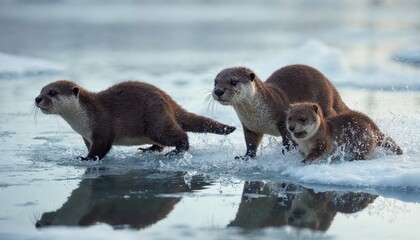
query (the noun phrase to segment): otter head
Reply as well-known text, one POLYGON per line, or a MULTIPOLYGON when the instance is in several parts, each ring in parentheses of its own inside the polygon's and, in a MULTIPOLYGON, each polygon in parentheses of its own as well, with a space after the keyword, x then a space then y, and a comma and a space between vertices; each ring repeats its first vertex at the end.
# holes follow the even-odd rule
POLYGON ((294 139, 302 139, 302 140, 311 138, 315 134, 319 127, 321 122, 322 114, 321 110, 318 104, 314 103, 296 103, 290 105, 288 111, 286 123, 287 129, 291 134, 294 139))
POLYGON ((251 99, 255 93, 255 81, 256 77, 255 73, 248 69, 243 67, 237 67, 233 68, 228 68, 223 70, 216 76, 215 81, 214 89, 212 95, 214 99, 224 105, 233 105, 242 101, 251 99))
POLYGON ((60 80, 47 85, 41 90, 40 95, 35 98, 35 103, 38 108, 45 114, 56 114, 61 115, 70 112, 78 108, 79 104, 78 100, 80 89, 77 84, 70 81, 60 80))
POLYGON ((317 214, 313 206, 315 201, 313 194, 305 190, 303 192, 296 195, 291 201, 290 208, 286 211, 284 216, 286 221, 288 225, 307 228, 316 228, 317 222, 317 214))
POLYGON ((311 228, 317 230, 321 230, 326 231, 330 226, 337 211, 331 203, 334 195, 332 192, 324 192, 316 193, 310 189, 305 189, 300 193, 296 194, 291 201, 290 206, 284 215, 286 223, 293 226, 305 228, 311 228))

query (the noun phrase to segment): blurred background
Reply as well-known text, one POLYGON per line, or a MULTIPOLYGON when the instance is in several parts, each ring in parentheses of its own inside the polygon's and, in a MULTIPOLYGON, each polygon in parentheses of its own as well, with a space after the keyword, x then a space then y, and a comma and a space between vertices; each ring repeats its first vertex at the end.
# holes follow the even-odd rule
POLYGON ((178 73, 170 79, 181 82, 201 78, 211 81, 223 67, 235 65, 254 67, 260 77, 265 78, 282 65, 293 63, 307 63, 319 68, 337 84, 365 87, 383 88, 402 87, 418 88, 420 84, 419 76, 420 52, 420 0, 351 0, 345 1, 323 0, 318 1, 304 0, 265 0, 261 1, 243 0, 224 1, 220 0, 196 1, 186 0, 4 0, 0 2, 0 53, 20 57, 38 58, 47 61, 34 67, 28 62, 7 61, 6 55, 0 55, 0 77, 18 77, 50 72, 60 72, 59 77, 83 81, 83 79, 113 81, 146 78, 145 81, 160 81, 153 76, 178 73))

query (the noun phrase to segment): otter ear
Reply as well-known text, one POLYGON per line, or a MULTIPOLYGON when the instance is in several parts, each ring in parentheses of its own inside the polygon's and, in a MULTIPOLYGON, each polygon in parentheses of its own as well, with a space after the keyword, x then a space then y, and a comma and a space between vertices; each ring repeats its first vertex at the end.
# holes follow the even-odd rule
POLYGON ((318 106, 315 104, 314 103, 313 108, 316 114, 318 113, 318 106))
POLYGON ((78 98, 79 92, 80 91, 78 87, 73 87, 73 93, 75 94, 76 98, 78 98))
POLYGON ((251 72, 249 75, 252 82, 254 80, 256 76, 255 77, 255 73, 251 72))

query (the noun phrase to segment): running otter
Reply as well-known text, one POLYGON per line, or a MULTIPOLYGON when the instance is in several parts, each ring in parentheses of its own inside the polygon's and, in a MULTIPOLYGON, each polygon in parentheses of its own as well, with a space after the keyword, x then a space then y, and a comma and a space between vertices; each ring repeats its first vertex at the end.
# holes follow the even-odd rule
POLYGON ((167 154, 172 155, 189 150, 188 136, 186 132, 229 134, 234 131, 235 127, 225 125, 211 119, 188 112, 179 105, 166 93, 154 86, 143 82, 129 81, 120 83, 98 93, 89 92, 75 83, 67 80, 61 80, 49 84, 42 89, 40 94, 35 100, 36 105, 43 113, 60 115, 74 130, 82 136, 89 152, 87 156, 80 159, 85 160, 91 160, 102 159, 109 151, 112 145, 133 145, 152 144, 151 148, 141 149, 145 151, 162 151, 164 146, 175 146, 175 149, 167 154))
POLYGON ((373 121, 367 116, 359 112, 353 111, 348 111, 337 115, 324 118, 322 110, 317 103, 299 103, 291 104, 287 117, 287 127, 294 139, 305 156, 303 163, 310 163, 315 160, 327 156, 337 148, 343 149, 345 153, 354 154, 354 160, 365 160, 373 151, 375 147, 380 146, 393 152, 398 155, 404 154, 403 152, 393 139, 384 135, 373 121))
POLYGON ((244 158, 255 157, 257 149, 264 134, 277 136, 281 136, 283 144, 287 150, 290 146, 290 136, 286 128, 286 117, 289 104, 297 102, 308 101, 315 102, 319 104, 326 116, 332 115, 349 110, 342 100, 338 92, 326 77, 316 69, 305 65, 290 65, 275 71, 264 83, 259 79, 254 72, 249 69, 242 67, 237 67, 224 69, 216 76, 214 90, 212 94, 215 100, 224 105, 232 105, 236 112, 243 126, 247 150, 244 158))

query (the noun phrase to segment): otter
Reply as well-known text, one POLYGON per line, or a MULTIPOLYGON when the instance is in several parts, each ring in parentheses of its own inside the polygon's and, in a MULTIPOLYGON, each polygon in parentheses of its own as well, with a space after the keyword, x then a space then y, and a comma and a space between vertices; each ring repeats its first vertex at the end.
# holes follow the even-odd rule
POLYGON ((236 67, 224 69, 216 76, 214 88, 212 95, 214 99, 223 105, 231 105, 235 110, 242 124, 244 132, 247 151, 244 157, 236 157, 246 159, 255 157, 257 149, 264 134, 282 137, 282 143, 287 151, 292 146, 291 138, 286 128, 286 117, 289 104, 297 102, 308 101, 315 102, 319 104, 326 116, 334 115, 349 110, 349 109, 342 100, 338 92, 328 79, 320 72, 314 68, 304 65, 288 65, 276 71, 263 83, 252 70, 244 67, 236 67))
POLYGON ((175 146, 174 150, 170 151, 167 155, 174 155, 189 149, 188 137, 186 132, 207 133, 226 135, 231 133, 237 128, 223 124, 211 119, 188 112, 179 105, 167 93, 152 85, 144 82, 130 81, 119 83, 103 91, 96 93, 91 92, 71 81, 65 80, 59 80, 45 86, 41 91, 40 95, 35 98, 35 105, 45 114, 55 114, 61 116, 75 131, 81 135, 89 152, 86 157, 81 157, 82 160, 93 160, 102 159, 109 151, 112 145, 135 145, 152 144, 152 146, 141 150, 146 151, 161 151, 166 146, 175 146))
POLYGON ((298 146, 305 156, 303 163, 310 163, 315 160, 329 155, 337 148, 344 150, 345 154, 352 154, 355 160, 365 160, 373 151, 378 146, 391 151, 400 156, 403 152, 393 139, 382 133, 373 120, 361 112, 353 111, 352 110, 332 116, 324 118, 322 108, 316 103, 305 102, 299 103, 291 104, 287 117, 287 127, 298 146))

